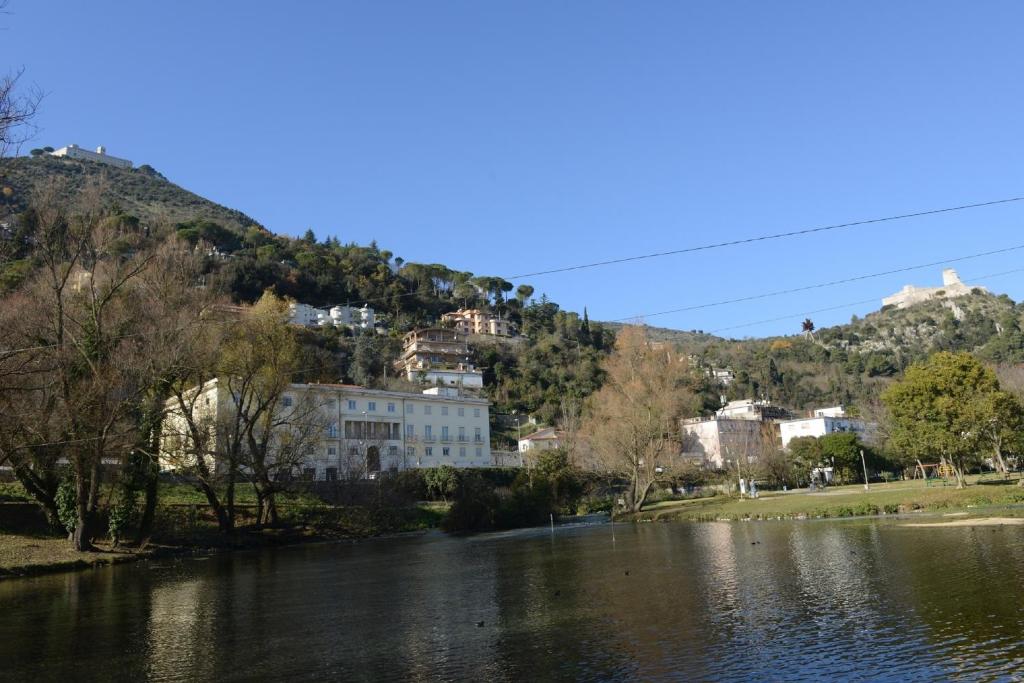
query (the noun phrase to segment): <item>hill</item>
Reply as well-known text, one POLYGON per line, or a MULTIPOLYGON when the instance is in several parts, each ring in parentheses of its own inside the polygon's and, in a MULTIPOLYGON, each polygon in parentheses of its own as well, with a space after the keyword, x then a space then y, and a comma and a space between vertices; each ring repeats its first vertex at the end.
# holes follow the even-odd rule
MULTIPOLYGON (((311 331, 302 335, 310 351, 311 371, 305 380, 381 383, 400 346, 399 337, 409 329, 437 323, 442 313, 464 306, 487 309, 509 320, 525 334, 525 342, 511 346, 485 339, 474 344, 474 361, 484 370, 488 394, 499 412, 536 413, 547 422, 556 419, 565 396, 582 398, 601 385, 600 363, 622 323, 592 323, 546 299, 531 300, 533 288, 522 284, 512 296, 514 285, 499 278, 452 270, 444 265, 406 262, 376 245, 344 244, 333 238, 319 243, 311 232, 299 239, 269 233, 242 212, 213 203, 170 182, 148 167, 125 170, 88 162, 44 157, 0 160, 0 203, 0 218, 25 211, 33 189, 56 178, 68 182, 73 191, 93 180, 103 182, 107 199, 119 214, 138 224, 160 226, 207 253, 208 280, 218 283, 239 303, 253 302, 267 287, 309 304, 369 303, 391 330, 387 339, 355 339, 348 333, 311 331)), ((991 363, 1024 363, 1024 336, 1021 332, 1023 308, 1005 296, 995 296, 979 290, 955 299, 928 301, 903 309, 888 308, 806 336, 797 335, 737 340, 720 338, 700 331, 649 327, 650 337, 694 358, 700 368, 731 368, 736 378, 726 387, 707 377, 705 404, 712 407, 722 395, 731 398, 763 397, 796 410, 836 403, 867 407, 877 402, 878 391, 910 364, 937 350, 966 350, 991 363)), ((26 247, 0 264, 0 288, 12 289, 31 269, 26 247)))
POLYGON ((854 316, 850 323, 817 330, 812 334, 738 340, 681 340, 680 349, 696 357, 702 365, 731 368, 736 380, 723 390, 728 398, 764 397, 797 410, 835 403, 867 406, 876 402, 879 391, 910 364, 941 350, 970 352, 992 364, 1024 363, 1024 335, 1021 331, 1024 308, 1005 295, 993 295, 979 291, 953 299, 927 301, 902 309, 886 307, 861 318, 854 316))
POLYGON ((72 191, 82 190, 89 182, 101 182, 106 200, 139 219, 143 225, 174 224, 198 220, 212 221, 240 233, 251 227, 258 226, 257 222, 242 212, 222 206, 176 185, 148 166, 131 169, 124 169, 93 162, 47 156, 7 158, 0 160, 0 219, 6 214, 18 214, 26 209, 34 189, 55 179, 64 181, 72 191))

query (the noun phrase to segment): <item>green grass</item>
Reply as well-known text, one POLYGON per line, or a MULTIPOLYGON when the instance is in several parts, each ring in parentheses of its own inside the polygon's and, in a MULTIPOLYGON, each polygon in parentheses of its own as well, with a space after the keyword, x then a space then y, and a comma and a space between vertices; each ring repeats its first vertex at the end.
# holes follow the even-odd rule
MULTIPOLYGON (((872 490, 865 492, 862 485, 835 487, 812 493, 805 489, 791 492, 764 492, 755 500, 720 495, 712 498, 655 503, 639 513, 625 517, 639 521, 693 520, 697 521, 821 517, 845 517, 925 511, 957 511, 977 508, 1024 505, 1024 489, 1013 483, 980 483, 975 482, 964 489, 934 485, 927 487, 920 481, 904 481, 870 485, 872 490)), ((1024 515, 1024 509, 1010 511, 1024 515)))

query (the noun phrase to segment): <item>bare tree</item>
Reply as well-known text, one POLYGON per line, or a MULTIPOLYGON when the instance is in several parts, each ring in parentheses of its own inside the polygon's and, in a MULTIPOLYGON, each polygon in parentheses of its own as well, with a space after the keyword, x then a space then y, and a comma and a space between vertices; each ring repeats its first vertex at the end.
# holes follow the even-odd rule
MULTIPOLYGON (((36 131, 33 122, 37 114, 43 95, 37 88, 20 88, 19 84, 24 74, 24 69, 20 69, 0 78, 0 157, 6 156, 12 151, 16 153, 22 144, 32 137, 36 131)), ((0 4, 0 10, 5 5, 0 4)))
POLYGON ((77 204, 69 205, 63 187, 51 183, 34 198, 31 216, 34 222, 35 258, 40 267, 12 300, 22 309, 12 324, 17 348, 9 349, 4 359, 16 365, 30 353, 32 373, 19 376, 22 384, 6 398, 19 406, 6 426, 4 443, 19 461, 16 467, 28 489, 49 510, 49 490, 55 466, 66 461, 73 476, 76 495, 76 520, 73 539, 78 550, 91 548, 103 466, 125 461, 137 441, 136 406, 151 381, 146 330, 150 327, 138 308, 136 286, 140 276, 150 265, 151 255, 133 254, 130 248, 142 235, 114 235, 95 186, 77 195, 77 204), (33 459, 28 464, 20 459, 23 454, 33 459))
POLYGON ((628 326, 619 332, 614 353, 604 363, 607 376, 604 386, 592 397, 584 431, 588 436, 590 454, 595 468, 628 479, 627 504, 632 511, 640 511, 656 480, 671 468, 679 452, 679 417, 697 410, 697 398, 692 389, 693 376, 686 361, 670 350, 654 348, 650 343, 642 326, 628 326))

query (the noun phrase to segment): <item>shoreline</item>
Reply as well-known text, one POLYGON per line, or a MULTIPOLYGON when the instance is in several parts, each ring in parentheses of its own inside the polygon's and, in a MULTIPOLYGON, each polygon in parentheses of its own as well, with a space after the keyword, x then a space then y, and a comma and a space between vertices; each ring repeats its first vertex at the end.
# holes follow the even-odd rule
POLYGON ((616 515, 616 521, 640 523, 658 522, 832 519, 904 516, 914 514, 939 514, 976 515, 983 511, 1002 511, 1007 518, 1024 517, 1024 489, 1013 483, 974 483, 962 489, 942 486, 924 486, 922 482, 904 482, 872 485, 868 492, 860 485, 836 487, 825 491, 810 491, 806 489, 784 492, 765 492, 757 499, 744 499, 723 495, 704 498, 660 501, 639 512, 616 515))
POLYGON ((16 539, 29 547, 52 546, 55 551, 75 555, 74 559, 44 560, 18 565, 0 566, 0 583, 18 579, 101 568, 149 560, 190 556, 197 557, 291 546, 339 543, 353 543, 387 538, 426 534, 431 529, 417 529, 387 532, 363 536, 336 536, 302 527, 267 530, 280 533, 266 533, 244 530, 237 536, 219 543, 188 545, 168 543, 153 543, 145 548, 123 546, 116 549, 108 548, 104 543, 98 543, 96 552, 78 552, 68 547, 68 541, 61 537, 45 537, 11 534, 0 534, 0 541, 16 539))

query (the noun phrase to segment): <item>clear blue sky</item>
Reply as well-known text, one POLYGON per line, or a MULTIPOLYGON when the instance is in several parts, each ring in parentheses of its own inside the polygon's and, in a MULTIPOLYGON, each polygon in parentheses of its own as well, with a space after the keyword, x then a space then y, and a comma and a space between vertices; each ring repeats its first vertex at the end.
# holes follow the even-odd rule
MULTIPOLYGON (((318 237, 379 244, 409 261, 438 262, 480 274, 504 275, 772 232, 1024 194, 1024 50, 1021 46, 1024 4, 1017 2, 647 2, 203 2, 151 3, 12 0, 0 39, 0 65, 25 66, 28 79, 48 92, 35 145, 106 145, 110 153, 153 165, 175 183, 247 213, 274 231, 298 234, 311 227, 318 237)), ((614 319, 931 261, 1024 243, 1024 203, 533 279, 537 291, 597 319, 614 319)), ((652 324, 705 331, 882 296, 908 283, 939 284, 938 268, 756 302, 646 319, 652 324)), ((958 264, 964 279, 1023 266, 1019 253, 958 264)), ((737 336, 799 331, 796 318, 732 331, 737 336)), ((812 316, 820 327, 878 307, 864 304, 812 316)), ((1024 272, 983 283, 1024 299, 1024 272)))

